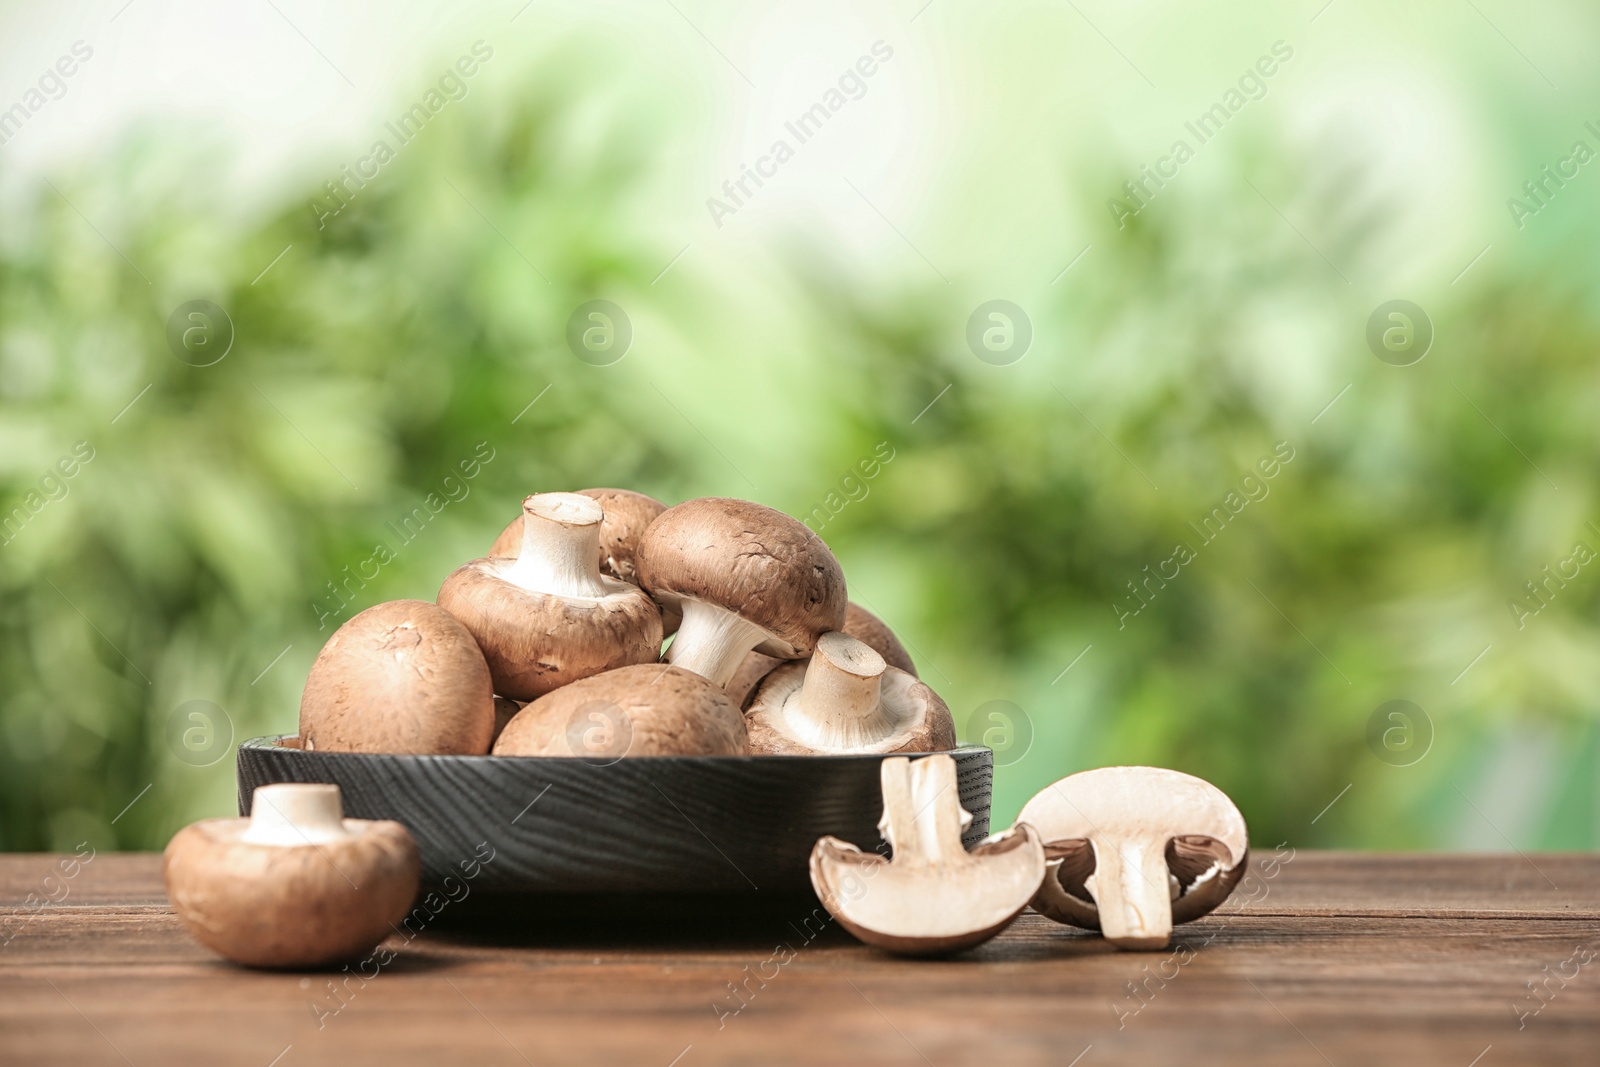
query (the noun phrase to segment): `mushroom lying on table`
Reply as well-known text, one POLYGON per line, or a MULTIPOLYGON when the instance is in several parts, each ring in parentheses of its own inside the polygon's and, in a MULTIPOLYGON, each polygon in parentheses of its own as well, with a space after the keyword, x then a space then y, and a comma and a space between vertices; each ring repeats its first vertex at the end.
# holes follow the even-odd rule
MULTIPOLYGON (((886 664, 916 677, 917 672, 909 653, 887 625, 870 612, 853 602, 848 601, 845 622, 840 631, 861 641, 883 656, 886 664)), ((759 682, 785 661, 753 651, 745 655, 725 689, 738 707, 746 707, 759 682)))
POLYGON ((1045 872, 1045 857, 1037 833, 1024 823, 981 843, 968 853, 962 842, 962 831, 972 817, 960 807, 955 761, 943 753, 915 760, 898 757, 882 760, 880 772, 885 810, 879 828, 894 853, 890 861, 829 836, 815 844, 810 859, 811 882, 827 910, 849 931, 864 942, 899 954, 928 955, 958 951, 985 942, 1011 923, 1034 895, 1045 872))
POLYGON ((426 755, 482 755, 489 750, 495 726, 495 709, 489 669, 472 635, 457 619, 430 601, 402 600, 378 604, 355 615, 336 631, 316 658, 304 687, 299 718, 299 735, 306 750, 426 755))
POLYGON ((1032 906, 1054 920, 1101 931, 1106 940, 1124 949, 1161 949, 1169 943, 1173 925, 1202 917, 1226 899, 1244 872, 1248 858, 1247 830, 1242 816, 1227 795, 1206 781, 1174 770, 1137 766, 1094 769, 1069 776, 1039 792, 1022 809, 1017 822, 1033 825, 1045 843, 1050 868, 1032 906))
POLYGON ((342 819, 340 790, 336 785, 294 783, 263 786, 254 791, 250 818, 200 820, 178 832, 165 850, 163 875, 170 903, 192 936, 213 951, 242 964, 271 968, 312 967, 357 958, 380 943, 409 910, 419 886, 420 857, 411 833, 398 822, 342 819))
POLYGON ((589 497, 565 492, 531 495, 524 501, 523 546, 516 559, 486 558, 467 563, 447 578, 439 593, 439 605, 460 620, 477 640, 490 669, 496 694, 527 701, 589 675, 623 666, 656 661, 663 637, 660 609, 640 587, 599 573, 601 505, 589 497))
POLYGON ((945 751, 956 746, 955 726, 945 703, 926 685, 908 673, 886 665, 882 656, 864 643, 842 633, 822 634, 809 661, 783 664, 762 679, 746 710, 752 752, 771 754, 826 754, 945 751))
POLYGON ((662 663, 619 668, 574 682, 525 705, 506 726, 493 748, 495 756, 575 756, 596 759, 648 756, 706 755, 744 755, 748 750, 745 720, 723 691, 696 674, 662 663))
POLYGON ((819 635, 843 625, 847 600, 844 576, 832 553, 812 531, 793 518, 751 501, 704 497, 668 508, 648 527, 636 553, 640 583, 666 608, 680 608, 683 619, 665 658, 669 662, 701 675, 725 688, 746 653, 753 649, 784 660, 807 656, 819 635))

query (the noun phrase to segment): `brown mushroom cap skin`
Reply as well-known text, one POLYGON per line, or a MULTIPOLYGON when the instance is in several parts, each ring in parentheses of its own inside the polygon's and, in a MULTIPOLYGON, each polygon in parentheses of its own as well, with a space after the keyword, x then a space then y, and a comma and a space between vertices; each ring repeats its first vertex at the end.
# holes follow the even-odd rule
POLYGON ((791 660, 808 654, 820 634, 843 627, 848 597, 843 572, 830 550, 812 530, 786 514, 750 501, 727 498, 699 498, 668 508, 647 528, 636 557, 640 582, 658 601, 697 600, 723 607, 769 632, 769 638, 756 647, 765 654, 791 660))
POLYGON ((454 617, 429 601, 403 600, 378 604, 355 615, 332 635, 313 664, 303 692, 298 731, 306 750, 424 755, 480 755, 488 752, 494 728, 493 692, 489 669, 471 633, 454 617))
MULTIPOLYGON (((576 491, 601 503, 604 515, 600 531, 600 570, 611 577, 637 585, 638 581, 635 555, 639 542, 649 524, 667 508, 665 504, 645 494, 618 488, 593 488, 576 491)), ((498 535, 487 557, 516 558, 521 552, 523 516, 519 515, 498 535)))
POLYGON ((743 755, 749 752, 745 719, 724 692, 694 672, 661 664, 627 666, 589 677, 549 693, 525 706, 506 727, 494 747, 494 755, 607 758, 694 755, 743 755), (591 748, 585 737, 588 730, 599 729, 603 737, 591 748))
POLYGON ((420 881, 420 856, 412 836, 400 822, 344 820, 346 828, 360 833, 343 842, 288 847, 252 844, 239 840, 249 819, 204 819, 177 832, 165 851, 163 869, 169 900, 189 933, 205 946, 236 963, 263 968, 311 968, 359 958, 383 941, 410 908, 420 881))
POLYGON ((792 661, 775 658, 755 651, 748 652, 724 689, 736 706, 746 710, 760 682, 776 668, 792 661))
POLYGON ((853 602, 849 602, 842 631, 871 647, 881 655, 889 666, 915 676, 918 674, 914 662, 904 646, 889 627, 875 615, 853 602))
POLYGON ((463 565, 447 578, 439 593, 439 605, 464 624, 481 649, 493 681, 493 691, 518 700, 530 700, 591 675, 629 665, 656 662, 663 639, 661 613, 650 597, 637 587, 618 582, 618 591, 601 599, 583 599, 528 591, 501 578, 505 560, 481 559, 463 565))

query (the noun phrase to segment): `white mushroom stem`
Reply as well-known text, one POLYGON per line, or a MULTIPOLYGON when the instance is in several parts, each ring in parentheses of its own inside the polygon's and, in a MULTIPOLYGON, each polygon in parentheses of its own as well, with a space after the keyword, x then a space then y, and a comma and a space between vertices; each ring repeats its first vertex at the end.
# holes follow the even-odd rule
POLYGON ((931 866, 972 861, 962 841, 962 830, 972 821, 972 815, 960 807, 955 764, 950 757, 941 755, 916 760, 900 757, 885 759, 879 767, 885 811, 879 823, 880 832, 893 850, 893 863, 897 866, 931 866))
POLYGON ((822 635, 807 666, 801 687, 793 699, 785 719, 798 740, 820 750, 837 751, 872 744, 891 734, 899 724, 882 700, 882 680, 887 665, 880 654, 862 642, 839 632, 822 635))
POLYGON ((1095 900, 1102 935, 1109 941, 1122 947, 1137 948, 1163 948, 1169 943, 1173 927, 1172 916, 1173 883, 1166 859, 1165 841, 1152 835, 1115 840, 1091 839, 1095 854, 1096 868, 1083 884, 1095 900))
POLYGON ((746 654, 771 636, 765 629, 722 607, 699 599, 686 598, 681 601, 682 621, 665 656, 667 662, 700 675, 719 688, 726 686, 746 654))
POLYGON ((341 795, 338 785, 295 783, 280 783, 257 788, 253 794, 249 825, 239 839, 250 844, 288 847, 321 844, 345 839, 351 835, 343 823, 341 795))
POLYGON ((591 498, 572 493, 547 493, 530 496, 523 503, 524 512, 521 549, 517 560, 500 573, 506 580, 528 591, 575 598, 601 598, 611 593, 599 572, 600 528, 603 517, 602 506, 591 498))

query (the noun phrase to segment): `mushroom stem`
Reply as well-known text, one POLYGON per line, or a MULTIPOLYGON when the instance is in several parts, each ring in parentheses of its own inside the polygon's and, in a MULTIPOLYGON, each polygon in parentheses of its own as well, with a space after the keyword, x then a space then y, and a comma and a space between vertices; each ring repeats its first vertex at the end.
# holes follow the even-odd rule
POLYGON ((603 517, 601 505, 590 498, 570 493, 544 493, 525 498, 521 551, 517 559, 501 573, 506 580, 526 590, 553 595, 586 598, 600 598, 610 593, 599 572, 600 528, 603 517))
POLYGON ((289 847, 325 843, 346 838, 348 834, 343 821, 340 788, 335 784, 281 783, 259 787, 253 794, 249 826, 239 838, 246 843, 289 847))
POLYGON ((962 828, 971 823, 972 815, 960 807, 954 759, 947 756, 936 756, 913 761, 903 756, 883 760, 879 768, 885 811, 879 822, 880 833, 893 850, 894 864, 925 866, 966 862, 970 859, 961 838, 962 828))
POLYGON ((724 608, 696 598, 684 598, 681 602, 683 619, 665 657, 666 662, 700 675, 719 687, 726 686, 746 654, 771 635, 765 629, 724 608))
POLYGON ((892 733, 897 723, 882 700, 882 680, 886 665, 882 657, 865 644, 838 632, 822 635, 806 668, 803 682, 786 712, 789 725, 799 739, 820 749, 841 750, 874 743, 892 733))
POLYGON ((1123 947, 1161 949, 1169 943, 1172 931, 1172 887, 1165 852, 1165 843, 1145 838, 1110 842, 1093 841, 1096 863, 1095 871, 1085 882, 1085 886, 1095 899, 1101 931, 1106 940, 1123 947))

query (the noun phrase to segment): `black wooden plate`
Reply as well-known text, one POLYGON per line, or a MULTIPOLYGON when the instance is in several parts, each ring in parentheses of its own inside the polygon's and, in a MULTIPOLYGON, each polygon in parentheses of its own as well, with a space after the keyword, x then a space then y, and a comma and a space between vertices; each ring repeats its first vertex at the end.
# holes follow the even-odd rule
MULTIPOLYGON (((240 812, 246 814, 254 788, 278 782, 322 782, 340 785, 346 817, 399 820, 413 832, 421 851, 425 884, 449 888, 445 878, 470 879, 471 890, 499 893, 800 893, 809 891, 808 858, 816 839, 827 833, 868 849, 879 846, 877 823, 882 811, 879 766, 884 756, 725 756, 634 758, 602 763, 578 758, 378 755, 302 751, 293 735, 246 740, 236 753, 240 812)), ((991 749, 965 745, 955 751, 961 805, 974 816, 964 838, 969 847, 988 834, 993 766, 991 749)))

